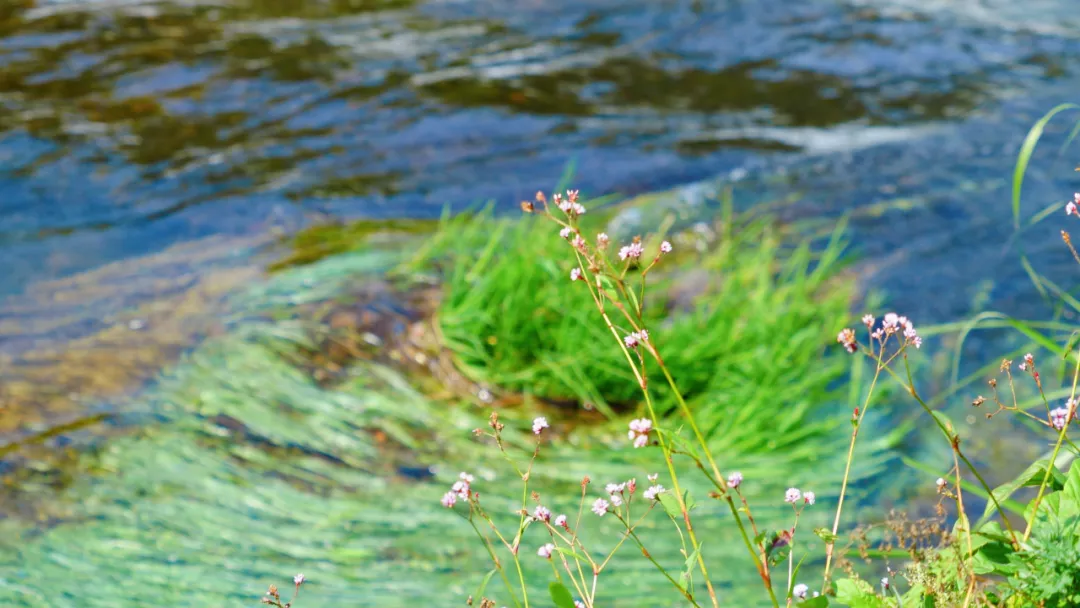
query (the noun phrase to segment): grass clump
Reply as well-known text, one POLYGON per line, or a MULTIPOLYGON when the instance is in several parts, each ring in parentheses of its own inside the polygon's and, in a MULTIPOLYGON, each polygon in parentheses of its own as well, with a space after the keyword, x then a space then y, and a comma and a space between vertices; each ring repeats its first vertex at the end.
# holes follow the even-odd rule
MULTIPOLYGON (((821 428, 806 424, 815 406, 837 401, 832 389, 849 369, 839 357, 821 358, 832 337, 827 329, 844 323, 854 285, 841 274, 843 242, 837 235, 821 248, 808 242, 784 247, 772 223, 763 219, 737 221, 729 212, 717 231, 692 231, 671 236, 678 245, 665 264, 649 275, 642 316, 655 341, 664 343, 668 364, 685 399, 691 403, 706 434, 746 438, 746 449, 800 440, 821 428), (762 410, 786 412, 783 417, 760 416, 762 410)), ((596 312, 587 289, 568 286, 572 264, 561 252, 566 245, 555 226, 532 217, 505 219, 487 212, 445 220, 438 232, 408 268, 443 269, 444 296, 438 310, 437 327, 459 366, 471 379, 499 390, 525 394, 559 404, 591 403, 606 414, 631 407, 640 400, 640 391, 622 353, 610 346, 611 335, 596 312)), ((603 218, 582 216, 582 234, 594 235, 605 229, 603 218)), ((670 413, 676 404, 670 392, 657 385, 657 408, 670 413)), ((656 253, 660 239, 643 244, 648 255, 656 253)), ((650 362, 648 374, 660 374, 650 362)))

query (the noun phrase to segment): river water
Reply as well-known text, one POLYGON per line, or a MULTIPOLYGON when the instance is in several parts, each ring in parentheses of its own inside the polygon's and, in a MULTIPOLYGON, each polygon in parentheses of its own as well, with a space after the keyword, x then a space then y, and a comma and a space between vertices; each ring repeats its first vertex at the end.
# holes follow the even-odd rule
MULTIPOLYGON (((769 208, 785 219, 828 224, 850 212, 854 249, 864 262, 866 287, 884 289, 895 307, 926 323, 949 321, 986 308, 1035 317, 1048 311, 1018 260, 1021 247, 1041 272, 1065 287, 1076 268, 1057 235, 1066 218, 1058 214, 1015 237, 1009 201, 1012 163, 1025 132, 1042 113, 1080 91, 1080 16, 1067 0, 1018 3, 1001 0, 727 1, 649 0, 588 1, 234 0, 173 2, 8 0, 0 6, 0 307, 0 348, 9 402, 21 406, 0 425, 0 435, 12 441, 115 411, 115 395, 146 380, 216 326, 223 297, 256 278, 283 251, 279 239, 312 224, 351 219, 431 218, 490 199, 507 211, 537 190, 551 188, 572 163, 575 185, 589 194, 637 194, 677 188, 684 206, 729 185, 739 206, 769 208)), ((1079 191, 1075 155, 1056 153, 1075 117, 1065 116, 1051 128, 1024 186, 1024 218, 1079 191)))

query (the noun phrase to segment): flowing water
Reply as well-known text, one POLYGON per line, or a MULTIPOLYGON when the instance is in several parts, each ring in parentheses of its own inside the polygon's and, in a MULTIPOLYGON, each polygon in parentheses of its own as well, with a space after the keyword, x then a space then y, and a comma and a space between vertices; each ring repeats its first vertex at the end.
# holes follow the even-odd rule
MULTIPOLYGON (((1022 248, 1046 276, 1066 287, 1076 267, 1057 237, 1063 215, 1015 234, 1009 202, 1011 166, 1024 133, 1043 112, 1074 95, 1080 82, 1080 13, 1066 0, 832 1, 587 1, 234 0, 173 2, 6 0, 0 8, 0 327, 3 392, 4 551, 0 564, 0 597, 7 606, 221 605, 246 602, 299 562, 324 581, 322 600, 376 606, 439 602, 441 587, 468 594, 455 547, 430 547, 430 539, 457 522, 423 508, 404 524, 373 504, 405 512, 434 491, 419 477, 431 461, 469 462, 466 450, 445 455, 420 445, 389 452, 356 429, 422 429, 440 425, 471 426, 431 407, 386 369, 365 366, 347 383, 314 387, 282 368, 274 387, 245 381, 274 367, 278 341, 303 341, 287 327, 244 329, 269 301, 293 306, 330 295, 343 272, 379 274, 381 258, 334 256, 305 271, 265 280, 264 268, 287 253, 279 239, 307 226, 344 220, 424 219, 490 199, 506 210, 538 189, 550 189, 572 163, 575 185, 590 194, 668 192, 665 202, 707 217, 709 195, 730 186, 739 205, 826 227, 848 212, 867 287, 885 289, 893 305, 923 322, 950 321, 984 308, 1037 317, 1048 310, 1017 258, 1022 248), (209 340, 146 393, 130 394, 207 336, 209 340)), ((1074 156, 1056 154, 1071 125, 1067 118, 1052 128, 1025 184, 1024 218, 1078 191, 1074 156)))

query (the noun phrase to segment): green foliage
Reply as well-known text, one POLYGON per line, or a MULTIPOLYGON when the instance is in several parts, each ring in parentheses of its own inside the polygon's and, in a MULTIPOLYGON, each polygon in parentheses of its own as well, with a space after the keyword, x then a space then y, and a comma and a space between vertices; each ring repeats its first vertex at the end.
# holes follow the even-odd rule
POLYGON ((1049 608, 1080 605, 1080 467, 1074 464, 1070 469, 1064 485, 1044 496, 1036 508, 1034 498, 1028 506, 1028 519, 1032 521, 1031 537, 1017 551, 996 525, 990 527, 981 535, 987 540, 980 545, 973 560, 980 573, 1005 577, 1005 582, 994 591, 994 596, 1012 606, 1041 606, 1049 608))
MULTIPOLYGON (((643 317, 681 391, 695 411, 706 435, 723 435, 741 454, 806 445, 806 439, 836 425, 836 420, 809 425, 814 408, 839 400, 833 389, 848 370, 848 362, 842 357, 822 357, 834 340, 834 329, 846 322, 853 283, 840 275, 843 243, 838 237, 816 251, 809 243, 785 249, 768 221, 759 219, 730 230, 702 254, 681 246, 652 272, 643 317), (761 416, 762 411, 784 412, 784 416, 761 416)), ((559 237, 556 226, 533 217, 498 219, 485 211, 475 216, 449 219, 407 270, 441 271, 446 287, 437 318, 442 335, 464 373, 474 380, 508 391, 527 393, 557 403, 591 403, 610 415, 617 406, 633 406, 640 398, 639 389, 610 330, 604 324, 584 286, 569 282, 569 271, 575 264, 572 249, 559 237)), ((675 406, 656 367, 650 363, 648 369, 659 407, 666 412, 675 406)), ((582 231, 589 235, 604 229, 602 223, 582 231)), ((655 252, 646 242, 646 258, 655 252)), ((612 310, 616 325, 621 318, 612 310)))

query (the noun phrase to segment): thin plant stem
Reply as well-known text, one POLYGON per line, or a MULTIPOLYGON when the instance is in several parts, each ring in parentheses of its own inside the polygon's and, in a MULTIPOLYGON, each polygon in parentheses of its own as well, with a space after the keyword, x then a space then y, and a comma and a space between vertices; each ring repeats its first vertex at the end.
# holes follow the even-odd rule
POLYGON ((668 571, 655 560, 645 547, 643 543, 635 532, 631 531, 630 535, 638 545, 644 557, 649 560, 686 599, 695 607, 700 608, 700 606, 689 591, 685 589, 670 575, 668 571))
POLYGON ((830 541, 826 543, 826 563, 824 572, 823 589, 828 586, 835 544, 835 537, 838 531, 843 505, 850 476, 851 467, 853 460, 855 446, 860 427, 870 405, 872 396, 884 365, 883 360, 885 344, 886 339, 879 340, 880 348, 876 358, 875 372, 858 418, 853 421, 853 428, 849 444, 837 507, 831 532, 832 536, 830 541))
POLYGON ((500 575, 515 606, 519 607, 521 606, 510 582, 500 561, 494 551, 494 548, 489 539, 482 534, 471 517, 467 517, 467 519, 477 535, 481 538, 491 557, 493 564, 500 575))
POLYGON ((1026 522, 1026 526, 1022 541, 1027 541, 1030 537, 1039 507, 1053 470, 1056 466, 1057 458, 1075 412, 1075 399, 1078 379, 1080 379, 1080 357, 1078 357, 1076 367, 1074 371, 1073 380, 1069 401, 1068 412, 1064 423, 1059 431, 1058 436, 1043 479, 1040 484, 1036 497, 1032 504, 1032 515, 1030 520, 1026 522))
MULTIPOLYGON (((658 433, 658 438, 672 482, 676 498, 682 512, 691 544, 698 556, 698 564, 705 580, 706 586, 714 607, 718 607, 719 603, 715 591, 709 578, 707 568, 701 552, 697 550, 699 546, 691 521, 678 481, 674 466, 670 448, 664 439, 662 434, 658 433)), ((629 364, 641 388, 651 418, 655 424, 658 420, 645 379, 635 363, 632 356, 612 322, 592 285, 591 281, 585 281, 592 297, 606 325, 618 344, 629 364)), ((580 264, 580 254, 575 251, 580 264)))

